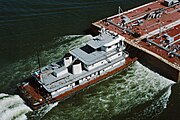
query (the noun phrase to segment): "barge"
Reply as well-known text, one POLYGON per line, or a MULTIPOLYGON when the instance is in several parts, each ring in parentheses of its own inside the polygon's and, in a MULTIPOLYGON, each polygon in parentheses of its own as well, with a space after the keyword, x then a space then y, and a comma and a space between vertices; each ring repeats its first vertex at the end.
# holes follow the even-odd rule
POLYGON ((34 110, 36 110, 47 104, 53 103, 58 101, 62 101, 71 96, 78 91, 82 90, 82 89, 91 85, 92 84, 96 83, 101 80, 122 70, 130 65, 137 60, 135 58, 131 58, 125 50, 126 46, 124 42, 125 38, 112 31, 101 29, 98 35, 94 37, 85 43, 82 44, 71 50, 59 61, 50 64, 41 68, 36 71, 32 72, 31 76, 25 80, 17 86, 17 90, 20 96, 24 99, 28 106, 29 106, 34 110))
POLYGON ((92 23, 92 30, 95 35, 99 29, 103 29, 113 31, 119 35, 124 36, 125 40, 129 47, 128 51, 130 55, 137 56, 139 61, 144 65, 148 67, 162 75, 176 82, 180 81, 180 0, 158 0, 138 7, 124 12, 119 6, 118 14, 101 20, 96 22, 92 23))

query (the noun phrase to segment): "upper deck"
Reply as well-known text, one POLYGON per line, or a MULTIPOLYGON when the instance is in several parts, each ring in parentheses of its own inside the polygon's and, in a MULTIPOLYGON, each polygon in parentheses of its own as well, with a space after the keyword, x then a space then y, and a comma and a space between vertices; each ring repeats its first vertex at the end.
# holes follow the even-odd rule
POLYGON ((144 51, 152 55, 173 67, 174 68, 179 70, 180 72, 180 59, 179 61, 180 55, 180 6, 179 1, 173 0, 177 2, 173 5, 168 6, 164 4, 164 0, 160 0, 158 1, 152 2, 147 4, 119 14, 113 16, 99 21, 92 24, 95 26, 99 28, 104 28, 115 32, 125 37, 125 41, 131 45, 144 51))
POLYGON ((114 64, 118 63, 118 65, 120 65, 120 61, 124 62, 125 58, 128 57, 128 53, 122 50, 125 50, 124 41, 125 38, 119 35, 118 35, 111 31, 107 31, 103 30, 100 32, 102 33, 97 36, 93 37, 86 42, 78 46, 77 46, 71 50, 59 61, 55 63, 52 63, 48 65, 43 67, 39 70, 33 73, 32 76, 35 77, 38 82, 49 92, 57 91, 58 90, 62 88, 68 89, 74 87, 76 81, 81 80, 81 83, 83 78, 94 78, 91 76, 93 76, 102 70, 109 68, 108 71, 112 66, 112 70, 115 65, 114 64))
POLYGON ((86 43, 83 44, 70 51, 70 53, 81 61, 85 64, 87 65, 91 65, 103 60, 107 59, 110 56, 117 53, 117 49, 112 49, 113 47, 117 48, 117 47, 122 49, 119 50, 124 50, 125 48, 123 42, 125 38, 112 32, 108 31, 103 31, 103 29, 99 35, 94 37, 86 43), (118 44, 121 42, 121 45, 118 44))

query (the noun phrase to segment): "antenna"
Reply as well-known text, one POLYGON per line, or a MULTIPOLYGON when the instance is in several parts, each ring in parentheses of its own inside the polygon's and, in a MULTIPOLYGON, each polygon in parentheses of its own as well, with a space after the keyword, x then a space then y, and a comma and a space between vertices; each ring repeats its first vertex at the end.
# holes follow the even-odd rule
POLYGON ((41 66, 39 54, 38 52, 37 54, 38 66, 38 67, 41 73, 41 66))
POLYGON ((37 53, 38 66, 39 71, 39 75, 40 81, 42 79, 41 70, 41 66, 39 54, 39 50, 37 53))
POLYGON ((123 11, 121 7, 119 5, 118 10, 118 14, 123 13, 123 11))

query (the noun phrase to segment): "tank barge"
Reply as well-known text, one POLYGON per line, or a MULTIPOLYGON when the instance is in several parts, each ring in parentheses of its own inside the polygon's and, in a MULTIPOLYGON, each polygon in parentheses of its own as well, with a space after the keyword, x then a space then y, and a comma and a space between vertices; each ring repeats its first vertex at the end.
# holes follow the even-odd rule
POLYGON ((122 36, 115 33, 111 31, 105 30, 101 30, 99 35, 92 37, 92 39, 85 43, 69 51, 60 61, 49 64, 32 73, 30 77, 23 82, 17 86, 17 90, 20 95, 33 110, 35 110, 47 104, 52 103, 57 101, 61 101, 71 96, 78 91, 107 77, 114 74, 123 69, 127 67, 135 61, 136 61, 136 58, 131 58, 125 50, 126 47, 124 43, 125 38, 122 36))
POLYGON ((143 64, 164 76, 174 81, 180 81, 180 0, 157 0, 159 1, 152 2, 130 10, 123 12, 119 6, 119 14, 103 19, 92 24, 92 29, 94 33, 97 33, 97 30, 100 29, 110 30, 124 37, 125 37, 125 41, 129 46, 128 52, 132 55, 137 56, 139 61, 143 64))

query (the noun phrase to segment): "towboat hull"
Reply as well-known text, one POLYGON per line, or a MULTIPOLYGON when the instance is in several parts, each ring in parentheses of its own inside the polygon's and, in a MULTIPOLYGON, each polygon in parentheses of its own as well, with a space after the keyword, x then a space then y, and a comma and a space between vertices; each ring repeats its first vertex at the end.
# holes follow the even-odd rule
MULTIPOLYGON (((36 86, 29 83, 30 84, 25 84, 23 83, 17 86, 17 91, 22 98, 23 98, 27 105, 31 107, 34 110, 36 110, 42 107, 47 104, 50 104, 55 102, 62 101, 68 98, 76 93, 81 90, 87 87, 100 81, 105 78, 114 74, 126 68, 137 60, 137 58, 133 58, 127 57, 126 60, 125 64, 109 72, 90 81, 84 84, 78 86, 69 91, 66 92, 54 98, 50 99, 43 98, 38 92, 38 90, 34 87, 32 86, 36 86), (32 98, 32 100, 30 99, 28 98, 32 98), (34 102, 35 101, 37 102, 34 102)), ((27 81, 30 82, 32 81, 27 81)))

